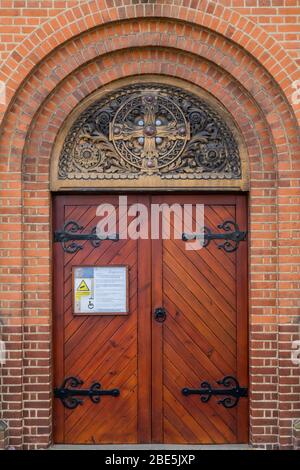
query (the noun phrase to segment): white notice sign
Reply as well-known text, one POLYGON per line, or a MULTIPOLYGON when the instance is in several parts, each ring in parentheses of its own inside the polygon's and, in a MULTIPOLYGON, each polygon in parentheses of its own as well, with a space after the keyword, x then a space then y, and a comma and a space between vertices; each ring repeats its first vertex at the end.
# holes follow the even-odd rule
POLYGON ((103 266, 101 267, 79 267, 73 268, 74 284, 74 314, 124 314, 128 313, 127 297, 128 285, 127 266, 103 266))

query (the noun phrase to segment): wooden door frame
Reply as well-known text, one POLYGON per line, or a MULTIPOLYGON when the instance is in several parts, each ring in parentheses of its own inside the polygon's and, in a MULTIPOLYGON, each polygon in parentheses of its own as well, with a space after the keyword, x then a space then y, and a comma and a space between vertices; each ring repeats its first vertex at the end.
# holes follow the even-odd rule
MULTIPOLYGON (((153 263, 152 250, 156 253, 162 253, 162 240, 149 240, 139 240, 139 248, 138 259, 143 258, 151 270, 151 279, 152 289, 149 285, 146 274, 138 275, 138 291, 145 292, 143 301, 148 307, 138 319, 139 324, 146 323, 153 333, 147 342, 145 337, 138 338, 138 353, 143 355, 151 364, 156 363, 158 367, 162 368, 162 351, 158 348, 154 348, 153 344, 158 341, 162 333, 161 325, 153 320, 153 310, 162 305, 162 298, 154 297, 154 287, 162 283, 162 256, 158 257, 161 263, 153 263), (150 314, 147 317, 147 310, 150 314)), ((102 195, 113 196, 125 195, 129 196, 135 194, 139 203, 149 205, 149 196, 189 196, 193 197, 197 196, 217 200, 235 200, 237 214, 245 216, 244 221, 245 227, 239 226, 240 230, 248 230, 249 223, 248 206, 248 194, 244 192, 227 192, 217 191, 213 193, 206 191, 143 191, 138 193, 119 191, 98 191, 81 192, 77 191, 61 192, 52 193, 52 225, 63 226, 63 221, 56 208, 56 200, 67 196, 98 196, 102 195)), ((249 281, 248 277, 249 267, 248 251, 249 235, 248 231, 247 243, 241 243, 238 248, 243 256, 237 256, 237 268, 243 275, 237 277, 237 310, 241 309, 243 315, 237 315, 237 329, 242 337, 241 341, 237 342, 237 356, 246 359, 247 370, 240 365, 241 361, 237 361, 237 373, 241 383, 249 384, 249 281), (242 270, 241 258, 246 259, 247 263, 242 270), (242 295, 241 290, 242 284, 246 290, 246 295, 242 295)), ((162 380, 162 376, 153 372, 152 367, 147 369, 145 366, 138 369, 138 380, 145 383, 144 390, 151 390, 150 395, 143 391, 142 396, 142 402, 138 404, 138 431, 140 435, 140 443, 162 443, 162 421, 157 418, 158 411, 162 405, 162 397, 152 393, 153 383, 157 386, 162 380)), ((62 376, 61 371, 63 364, 62 357, 63 346, 57 349, 57 342, 63 343, 63 338, 60 334, 63 317, 62 303, 63 293, 63 283, 55 283, 56 273, 61 271, 63 257, 59 255, 60 244, 53 244, 52 287, 53 310, 52 319, 52 389, 53 389, 55 377, 62 376)), ((238 442, 249 442, 249 404, 241 399, 238 407, 247 415, 247 430, 240 433, 239 418, 242 413, 238 413, 238 442)), ((52 407, 53 441, 62 442, 63 426, 54 422, 57 403, 52 397, 53 403, 52 407)))

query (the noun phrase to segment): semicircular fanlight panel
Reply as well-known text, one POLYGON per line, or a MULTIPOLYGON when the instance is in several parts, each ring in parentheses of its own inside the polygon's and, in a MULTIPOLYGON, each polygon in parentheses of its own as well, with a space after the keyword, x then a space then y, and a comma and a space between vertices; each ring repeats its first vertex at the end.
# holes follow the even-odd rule
POLYGON ((216 110, 195 94, 171 85, 155 83, 141 83, 126 86, 109 93, 89 106, 73 123, 66 136, 59 154, 58 180, 137 180, 143 177, 155 176, 162 180, 235 180, 243 178, 238 144, 229 126, 216 110))

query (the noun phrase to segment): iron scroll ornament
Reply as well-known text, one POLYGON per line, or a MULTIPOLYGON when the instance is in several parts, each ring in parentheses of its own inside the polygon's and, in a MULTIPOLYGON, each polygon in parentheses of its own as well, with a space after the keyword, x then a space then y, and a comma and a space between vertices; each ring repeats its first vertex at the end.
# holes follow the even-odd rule
POLYGON ((233 252, 237 250, 240 242, 246 240, 247 232, 245 231, 240 231, 237 223, 231 220, 227 220, 217 226, 225 232, 223 233, 212 233, 211 229, 205 226, 202 233, 198 235, 196 234, 191 235, 186 233, 182 233, 182 240, 187 241, 194 240, 198 238, 203 240, 203 247, 207 247, 212 240, 225 240, 224 243, 218 245, 218 249, 223 249, 227 252, 233 252))
POLYGON ((90 241, 91 245, 95 248, 99 247, 103 240, 119 241, 119 234, 113 234, 102 238, 98 237, 95 226, 90 233, 83 233, 80 231, 84 228, 74 221, 67 221, 64 225, 63 230, 59 230, 54 232, 54 242, 61 242, 64 251, 72 254, 84 248, 82 244, 76 243, 76 241, 81 240, 86 240, 90 241))
POLYGON ((240 386, 236 378, 232 376, 226 376, 221 380, 216 381, 219 385, 223 385, 225 389, 220 388, 214 389, 212 387, 207 381, 201 382, 201 389, 195 389, 183 388, 181 393, 185 396, 194 395, 200 395, 202 403, 207 403, 211 398, 213 396, 227 396, 223 399, 217 402, 222 405, 226 408, 231 408, 236 407, 238 403, 240 398, 248 396, 248 389, 240 386))
POLYGON ((83 405, 83 400, 76 397, 81 396, 85 396, 89 397, 94 404, 99 404, 101 396, 109 396, 118 397, 120 393, 119 389, 105 390, 101 390, 101 385, 98 381, 92 384, 89 389, 81 389, 75 388, 81 386, 84 382, 76 377, 71 376, 66 378, 62 383, 61 387, 54 389, 54 397, 60 399, 65 408, 71 409, 75 409, 79 405, 83 405))

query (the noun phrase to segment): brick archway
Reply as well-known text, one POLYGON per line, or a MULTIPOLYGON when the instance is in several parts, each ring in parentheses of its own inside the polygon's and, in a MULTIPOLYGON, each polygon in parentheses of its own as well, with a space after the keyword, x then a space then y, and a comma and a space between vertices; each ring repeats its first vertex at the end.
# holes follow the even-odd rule
POLYGON ((12 444, 28 447, 47 445, 51 439, 51 344, 50 339, 51 307, 49 187, 49 163, 54 140, 65 119, 78 102, 104 84, 122 77, 153 73, 176 76, 199 85, 213 95, 226 107, 238 124, 247 144, 250 165, 251 245, 251 277, 252 373, 251 438, 254 444, 267 446, 290 445, 292 421, 288 413, 279 410, 278 402, 286 400, 285 391, 280 390, 282 364, 277 361, 280 334, 291 334, 295 329, 293 322, 293 301, 285 301, 293 290, 293 285, 287 285, 284 272, 279 270, 279 263, 292 255, 293 243, 282 246, 278 239, 279 227, 288 241, 290 228, 284 215, 290 211, 289 203, 296 193, 290 182, 297 168, 296 160, 297 130, 294 116, 283 92, 270 78, 266 70, 234 43, 215 33, 183 21, 164 22, 153 18, 149 32, 146 20, 121 22, 84 33, 51 52, 27 78, 14 96, 13 104, 6 116, 1 142, 4 166, 4 189, 8 207, 13 203, 14 210, 7 220, 13 228, 8 243, 8 253, 14 253, 15 273, 4 301, 4 313, 10 321, 9 334, 20 335, 17 352, 10 359, 17 369, 28 368, 24 384, 15 395, 23 410, 13 411, 13 404, 8 402, 7 417, 10 421, 12 444), (261 412, 261 401, 268 402, 270 413, 261 412), (276 426, 284 424, 283 436, 278 438, 276 426), (22 424, 27 431, 24 438, 17 430, 22 424), (34 341, 38 341, 38 351, 32 350, 34 341), (265 355, 265 346, 269 348, 269 357, 265 355), (118 42, 111 36, 118 34, 118 42), (37 401, 41 407, 37 412, 37 401))
POLYGON ((94 27, 134 18, 151 18, 176 19, 185 23, 200 26, 216 32, 237 44, 257 59, 274 78, 290 100, 293 91, 292 83, 297 77, 297 66, 285 53, 281 46, 258 25, 240 15, 237 11, 211 0, 185 0, 178 3, 176 0, 167 3, 163 0, 159 0, 152 4, 132 4, 126 0, 121 0, 116 6, 113 0, 87 0, 85 3, 63 12, 42 26, 38 32, 35 31, 18 46, 12 53, 6 65, 2 78, 7 84, 9 99, 13 97, 21 83, 39 62, 43 60, 54 49, 68 40, 85 32, 94 27))

